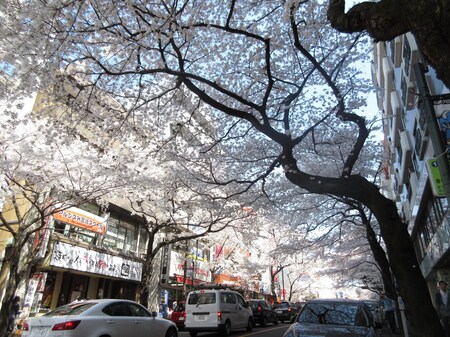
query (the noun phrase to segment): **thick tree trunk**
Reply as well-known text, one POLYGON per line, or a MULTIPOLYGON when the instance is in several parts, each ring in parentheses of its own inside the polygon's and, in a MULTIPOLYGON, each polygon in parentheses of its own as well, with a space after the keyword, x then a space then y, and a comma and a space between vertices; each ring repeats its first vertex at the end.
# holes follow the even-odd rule
POLYGON ((153 269, 152 267, 153 259, 148 257, 144 264, 141 284, 140 299, 139 297, 140 304, 141 304, 147 308, 149 308, 150 289, 152 285, 151 282, 153 274, 153 269))
POLYGON ((389 262, 387 258, 384 250, 381 246, 376 237, 376 235, 373 229, 367 221, 365 222, 366 228, 366 233, 367 239, 375 260, 380 268, 385 292, 388 297, 392 299, 397 297, 396 295, 395 288, 392 275, 390 268, 389 262))
POLYGON ((401 221, 395 203, 381 194, 377 186, 360 176, 354 175, 347 178, 331 178, 312 176, 299 171, 295 160, 289 150, 286 150, 284 155, 280 157, 287 178, 294 184, 313 193, 324 194, 330 194, 340 197, 346 197, 360 202, 370 209, 376 218, 380 226, 380 231, 386 246, 390 266, 398 282, 401 295, 410 314, 409 319, 416 336, 424 337, 444 337, 444 332, 437 313, 432 303, 427 284, 422 274, 406 224, 401 221))
POLYGON ((0 277, 5 280, 4 287, 5 285, 5 293, 2 301, 2 305, 0 311, 0 336, 7 336, 7 332, 9 311, 11 310, 11 304, 13 301, 17 287, 17 282, 18 268, 20 256, 20 250, 13 246, 5 248, 5 256, 4 261, 2 265, 0 277))

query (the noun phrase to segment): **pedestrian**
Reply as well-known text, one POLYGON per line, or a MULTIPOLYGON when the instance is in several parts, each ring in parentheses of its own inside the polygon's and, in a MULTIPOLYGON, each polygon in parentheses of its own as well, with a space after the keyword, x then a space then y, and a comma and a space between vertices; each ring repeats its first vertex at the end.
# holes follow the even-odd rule
POLYGON ((395 315, 394 308, 395 310, 395 305, 394 301, 385 295, 385 293, 380 293, 380 298, 381 304, 383 308, 385 318, 388 323, 390 328, 393 334, 394 333, 395 335, 396 327, 395 315))
POLYGON ((163 318, 168 318, 168 307, 164 300, 163 298, 159 306, 159 316, 163 318))
POLYGON ((450 301, 449 294, 447 290, 447 283, 441 279, 438 284, 438 290, 435 295, 435 303, 438 314, 447 337, 449 336, 449 331, 450 309, 450 301))
POLYGON ((20 312, 20 298, 19 296, 15 296, 12 303, 9 311, 8 322, 8 333, 13 332, 15 327, 15 323, 17 316, 20 312))

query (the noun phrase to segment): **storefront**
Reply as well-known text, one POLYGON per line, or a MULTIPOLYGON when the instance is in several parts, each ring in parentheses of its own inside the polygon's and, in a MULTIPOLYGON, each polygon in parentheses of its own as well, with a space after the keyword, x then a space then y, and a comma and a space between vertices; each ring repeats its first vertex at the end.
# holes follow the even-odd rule
POLYGON ((169 247, 165 247, 162 252, 161 285, 162 289, 161 294, 161 300, 164 300, 169 305, 176 301, 183 300, 187 293, 195 287, 202 283, 207 283, 211 282, 211 273, 208 269, 208 263, 207 258, 200 249, 196 247, 187 253, 173 250, 169 247))
POLYGON ((142 275, 142 262, 137 261, 63 242, 55 241, 52 245, 51 256, 38 268, 38 272, 33 274, 28 285, 24 303, 30 305, 32 313, 48 310, 73 301, 92 298, 123 298, 135 300, 142 275))

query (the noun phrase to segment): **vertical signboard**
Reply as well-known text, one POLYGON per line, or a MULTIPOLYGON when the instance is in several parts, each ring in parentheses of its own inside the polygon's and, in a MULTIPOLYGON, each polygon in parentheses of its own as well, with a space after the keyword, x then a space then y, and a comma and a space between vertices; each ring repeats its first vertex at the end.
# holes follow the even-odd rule
POLYGON ((161 275, 160 284, 163 285, 167 285, 169 282, 170 256, 169 245, 165 245, 162 249, 161 271, 161 275))
POLYGON ((440 171, 438 165, 438 163, 436 159, 429 159, 426 166, 429 176, 430 183, 432 190, 433 194, 437 197, 445 197, 445 190, 440 171))

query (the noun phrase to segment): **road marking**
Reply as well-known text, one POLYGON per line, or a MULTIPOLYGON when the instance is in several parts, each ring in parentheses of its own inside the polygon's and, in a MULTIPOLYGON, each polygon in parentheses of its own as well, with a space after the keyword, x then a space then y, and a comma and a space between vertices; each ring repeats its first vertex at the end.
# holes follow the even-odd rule
POLYGON ((243 335, 239 335, 238 337, 243 337, 250 336, 266 332, 266 331, 270 331, 280 329, 288 327, 285 325, 283 326, 279 326, 271 328, 270 329, 266 328, 262 330, 257 331, 248 333, 243 335))

